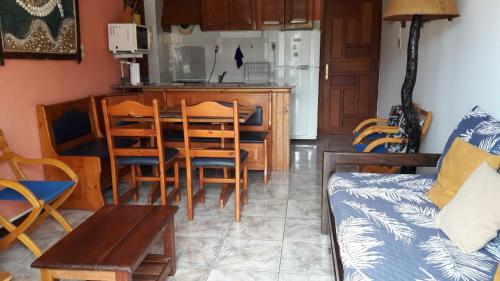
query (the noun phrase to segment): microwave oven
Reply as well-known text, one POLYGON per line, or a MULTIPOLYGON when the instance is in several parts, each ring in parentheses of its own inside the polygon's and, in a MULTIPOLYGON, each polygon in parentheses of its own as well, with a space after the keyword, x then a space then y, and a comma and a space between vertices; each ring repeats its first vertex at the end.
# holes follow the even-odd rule
POLYGON ((114 53, 147 53, 151 47, 151 43, 152 35, 148 27, 146 26, 134 24, 116 24, 108 24, 108 28, 109 50, 114 53))

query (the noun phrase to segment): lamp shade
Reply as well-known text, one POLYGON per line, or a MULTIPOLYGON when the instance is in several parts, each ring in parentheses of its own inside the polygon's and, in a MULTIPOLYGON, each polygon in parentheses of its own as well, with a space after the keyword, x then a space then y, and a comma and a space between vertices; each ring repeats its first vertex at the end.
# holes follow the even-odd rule
POLYGON ((454 0, 389 0, 383 12, 383 19, 390 21, 408 21, 412 20, 413 15, 422 15, 422 19, 425 21, 443 19, 451 19, 459 16, 457 6, 454 0))

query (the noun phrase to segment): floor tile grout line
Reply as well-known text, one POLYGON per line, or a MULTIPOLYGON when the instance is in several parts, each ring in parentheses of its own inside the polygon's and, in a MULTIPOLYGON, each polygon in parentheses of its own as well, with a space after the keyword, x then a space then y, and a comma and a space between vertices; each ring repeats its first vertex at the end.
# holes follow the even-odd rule
POLYGON ((206 277, 205 281, 208 281, 208 279, 214 268, 220 254, 222 250, 224 244, 229 235, 232 226, 234 222, 234 216, 233 214, 233 219, 231 219, 231 222, 230 222, 225 234, 224 238, 222 238, 221 244, 215 256, 208 273, 206 277))
MULTIPOLYGON (((281 270, 281 263, 283 258, 283 254, 285 239, 286 225, 288 210, 288 203, 290 199, 291 191, 290 180, 289 178, 288 185, 288 193, 286 205, 285 216, 285 222, 283 228, 283 232, 281 244, 281 248, 279 261, 278 272, 278 281, 279 281, 281 270)), ((288 177, 290 177, 290 175, 288 172, 288 177)))

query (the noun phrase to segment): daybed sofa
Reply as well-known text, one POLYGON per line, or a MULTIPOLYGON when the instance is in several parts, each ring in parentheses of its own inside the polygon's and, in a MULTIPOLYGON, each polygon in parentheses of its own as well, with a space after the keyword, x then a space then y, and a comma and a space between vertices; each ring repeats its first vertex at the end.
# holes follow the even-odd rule
MULTIPOLYGON (((469 254, 463 254, 435 224, 434 216, 440 211, 425 194, 433 185, 437 176, 433 174, 401 174, 395 175, 346 172, 355 171, 357 166, 364 165, 410 166, 419 167, 437 167, 441 154, 367 154, 324 152, 323 187, 323 212, 322 231, 330 230, 336 280, 485 280, 489 281, 494 280, 500 258, 500 236, 496 238, 480 251, 469 254)), ((464 118, 451 135, 443 154, 447 152, 455 138, 460 138, 490 153, 500 155, 500 122, 476 108, 464 118)))

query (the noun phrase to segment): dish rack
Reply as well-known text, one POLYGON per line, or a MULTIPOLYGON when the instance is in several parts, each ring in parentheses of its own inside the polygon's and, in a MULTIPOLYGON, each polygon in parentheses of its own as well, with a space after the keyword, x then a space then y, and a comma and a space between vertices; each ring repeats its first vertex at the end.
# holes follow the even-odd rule
POLYGON ((268 62, 254 62, 250 63, 245 63, 244 66, 244 72, 245 82, 248 83, 268 83, 270 80, 270 63, 268 62))

